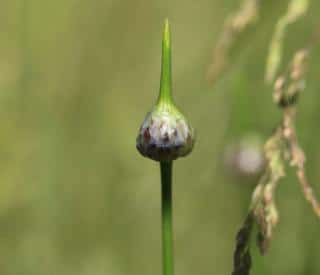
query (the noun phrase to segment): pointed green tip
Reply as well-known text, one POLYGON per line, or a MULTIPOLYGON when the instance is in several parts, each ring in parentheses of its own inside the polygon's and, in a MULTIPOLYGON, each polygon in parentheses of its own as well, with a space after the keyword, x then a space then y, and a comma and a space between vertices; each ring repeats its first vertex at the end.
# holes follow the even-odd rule
POLYGON ((163 34, 162 47, 162 54, 161 73, 160 92, 158 100, 158 104, 163 103, 167 104, 168 105, 172 104, 171 87, 171 51, 170 30, 170 24, 168 19, 165 19, 164 26, 163 34))
POLYGON ((166 18, 164 24, 163 38, 163 42, 164 46, 168 49, 170 48, 170 24, 168 18, 166 18))

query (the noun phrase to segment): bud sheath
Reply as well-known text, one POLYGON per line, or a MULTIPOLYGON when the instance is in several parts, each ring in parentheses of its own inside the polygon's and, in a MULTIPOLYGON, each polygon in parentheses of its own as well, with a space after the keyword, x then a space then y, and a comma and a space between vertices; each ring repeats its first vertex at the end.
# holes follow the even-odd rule
POLYGON ((152 111, 147 114, 141 126, 137 137, 136 144, 138 151, 144 156, 157 161, 171 161, 189 154, 192 150, 194 142, 194 131, 193 129, 182 114, 175 105, 172 98, 171 87, 171 54, 170 29, 168 20, 166 20, 163 33, 162 50, 161 77, 159 96, 156 104, 153 108, 152 111))

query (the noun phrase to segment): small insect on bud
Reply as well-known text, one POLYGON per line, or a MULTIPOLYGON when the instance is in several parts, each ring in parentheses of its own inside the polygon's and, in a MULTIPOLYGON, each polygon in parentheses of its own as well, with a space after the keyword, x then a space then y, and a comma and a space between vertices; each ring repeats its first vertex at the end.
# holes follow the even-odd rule
POLYGON ((166 20, 164 29, 162 47, 162 64, 161 73, 160 92, 157 102, 152 111, 147 114, 141 126, 137 137, 136 144, 138 151, 144 156, 157 161, 171 161, 189 154, 192 150, 194 143, 194 131, 185 118, 175 105, 172 99, 171 90, 171 56, 170 33, 168 20, 166 20))

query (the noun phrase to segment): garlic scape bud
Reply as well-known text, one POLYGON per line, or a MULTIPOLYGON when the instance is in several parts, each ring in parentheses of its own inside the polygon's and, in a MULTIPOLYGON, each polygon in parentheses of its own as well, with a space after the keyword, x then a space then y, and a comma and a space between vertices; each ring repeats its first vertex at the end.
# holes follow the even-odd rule
POLYGON ((194 143, 194 131, 193 129, 182 114, 175 105, 172 99, 171 88, 171 54, 170 29, 168 20, 166 20, 164 28, 162 46, 162 58, 161 73, 160 90, 157 102, 151 111, 146 116, 140 128, 136 141, 136 146, 139 152, 145 157, 147 157, 156 161, 171 161, 189 154, 192 150, 194 143))

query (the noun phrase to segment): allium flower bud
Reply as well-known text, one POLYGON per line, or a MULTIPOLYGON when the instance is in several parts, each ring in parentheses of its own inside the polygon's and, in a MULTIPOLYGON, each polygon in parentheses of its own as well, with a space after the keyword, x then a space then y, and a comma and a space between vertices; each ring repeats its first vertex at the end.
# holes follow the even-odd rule
POLYGON ((193 130, 185 119, 180 113, 167 110, 160 107, 154 109, 152 112, 148 113, 139 131, 137 139, 137 148, 142 155, 157 161, 168 161, 178 159, 176 158, 185 156, 192 151, 194 140, 194 135, 193 130))
POLYGON ((141 126, 137 137, 136 144, 138 151, 144 156, 152 159, 156 161, 170 161, 188 155, 192 150, 194 142, 194 131, 185 118, 177 108, 173 102, 171 94, 171 56, 170 35, 169 24, 166 20, 163 36, 162 51, 162 67, 161 74, 160 93, 156 104, 152 111, 147 114, 145 119, 141 126))

